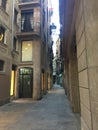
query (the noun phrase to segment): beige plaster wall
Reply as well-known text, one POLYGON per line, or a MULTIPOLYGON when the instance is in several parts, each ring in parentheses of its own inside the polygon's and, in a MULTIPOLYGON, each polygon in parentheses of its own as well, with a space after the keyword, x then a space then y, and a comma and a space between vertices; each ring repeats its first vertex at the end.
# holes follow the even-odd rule
POLYGON ((98 124, 97 126, 98 120, 98 59, 98 19, 98 1, 94 0, 92 1, 86 0, 80 1, 80 6, 77 19, 76 25, 77 43, 77 52, 78 64, 79 82, 80 91, 81 109, 81 126, 83 130, 97 130, 98 128, 98 124))

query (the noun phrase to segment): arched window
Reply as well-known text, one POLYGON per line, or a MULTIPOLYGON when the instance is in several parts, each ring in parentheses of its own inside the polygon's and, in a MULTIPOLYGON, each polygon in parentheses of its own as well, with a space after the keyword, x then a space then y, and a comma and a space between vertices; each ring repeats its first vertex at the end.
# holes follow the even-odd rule
POLYGON ((0 60, 0 71, 3 71, 4 69, 4 61, 2 60, 0 60))

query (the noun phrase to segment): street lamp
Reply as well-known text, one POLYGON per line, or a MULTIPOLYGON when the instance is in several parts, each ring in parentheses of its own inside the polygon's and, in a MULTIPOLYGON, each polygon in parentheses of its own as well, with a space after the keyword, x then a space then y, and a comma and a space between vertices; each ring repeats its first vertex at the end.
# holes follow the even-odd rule
POLYGON ((55 29, 57 28, 53 22, 51 26, 50 24, 50 36, 52 34, 53 30, 57 30, 55 29))

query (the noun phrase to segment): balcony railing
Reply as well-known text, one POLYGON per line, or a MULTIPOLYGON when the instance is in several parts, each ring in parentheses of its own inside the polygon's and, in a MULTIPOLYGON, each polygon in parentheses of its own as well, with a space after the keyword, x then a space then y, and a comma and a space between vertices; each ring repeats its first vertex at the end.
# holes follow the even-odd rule
POLYGON ((23 3, 34 2, 40 2, 40 0, 19 0, 19 3, 23 3))
POLYGON ((40 22, 32 21, 32 24, 28 23, 30 24, 25 23, 27 24, 22 23, 24 22, 22 21, 18 23, 19 27, 19 31, 17 32, 21 33, 25 32, 24 33, 32 32, 37 33, 39 34, 40 32, 40 22))

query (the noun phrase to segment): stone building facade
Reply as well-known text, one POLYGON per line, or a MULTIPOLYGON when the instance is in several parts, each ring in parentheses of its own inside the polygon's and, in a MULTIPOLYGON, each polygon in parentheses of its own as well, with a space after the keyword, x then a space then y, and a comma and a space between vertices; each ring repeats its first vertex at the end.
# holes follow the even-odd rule
POLYGON ((47 93, 48 85, 48 43, 47 45, 48 37, 48 30, 47 26, 48 16, 48 7, 47 9, 48 2, 47 0, 43 1, 37 0, 31 0, 27 1, 23 0, 19 0, 18 7, 19 7, 18 20, 19 29, 16 34, 17 34, 18 41, 19 45, 19 53, 20 57, 18 67, 18 74, 17 83, 18 83, 16 91, 15 96, 19 98, 32 98, 33 100, 37 100, 41 99, 43 95, 47 93))
POLYGON ((46 94, 48 87, 48 57, 47 59, 49 52, 49 45, 47 44, 49 31, 47 27, 48 15, 48 1, 32 0, 27 1, 25 0, 0 0, 0 105, 10 101, 11 98, 32 98, 33 100, 37 100, 41 99, 44 94, 46 94))
POLYGON ((41 21, 40 20, 41 14, 40 1, 38 0, 33 1, 31 0, 27 2, 24 0, 20 0, 18 6, 19 6, 19 10, 18 19, 19 29, 17 33, 18 40, 19 44, 19 52, 20 56, 18 68, 18 84, 20 85, 17 85, 19 92, 16 91, 16 96, 22 98, 32 98, 35 100, 40 99, 41 97, 41 46, 42 46, 40 34, 40 25, 41 21))
POLYGON ((10 95, 13 95, 14 92, 11 92, 11 76, 12 78, 11 72, 14 71, 15 71, 15 67, 17 66, 18 62, 18 54, 16 50, 16 47, 18 51, 18 43, 16 46, 16 41, 17 41, 15 33, 16 30, 17 32, 18 27, 16 23, 14 23, 15 18, 13 15, 13 12, 16 11, 16 12, 18 11, 17 2, 17 1, 14 3, 8 0, 0 0, 0 105, 5 104, 3 103, 9 102, 10 98, 10 95), (13 8, 13 4, 15 4, 15 8, 13 8), (13 18, 11 17, 13 16, 13 18), (15 26, 15 28, 13 27, 15 26), (14 31, 13 29, 14 28, 14 31))
POLYGON ((61 1, 60 2, 60 14, 62 27, 61 30, 62 34, 61 38, 62 37, 61 41, 63 42, 63 47, 64 67, 64 75, 65 75, 64 79, 64 84, 65 90, 68 96, 71 103, 72 110, 75 112, 79 112, 80 113, 81 121, 81 130, 97 130, 98 128, 97 121, 98 123, 98 60, 97 62, 98 54, 98 35, 97 37, 98 31, 98 14, 97 16, 98 10, 98 2, 95 0, 91 1, 87 0, 74 0, 76 1, 70 0, 63 0, 61 1))

